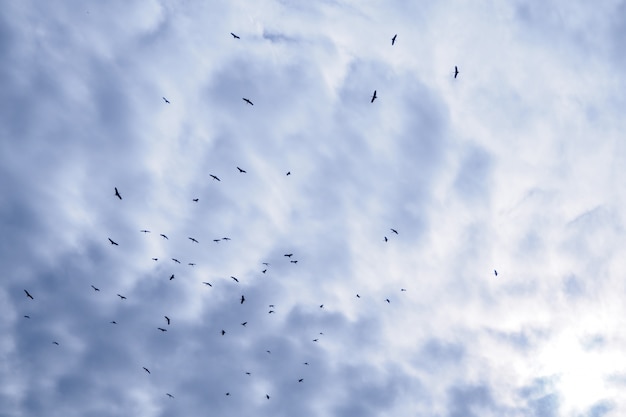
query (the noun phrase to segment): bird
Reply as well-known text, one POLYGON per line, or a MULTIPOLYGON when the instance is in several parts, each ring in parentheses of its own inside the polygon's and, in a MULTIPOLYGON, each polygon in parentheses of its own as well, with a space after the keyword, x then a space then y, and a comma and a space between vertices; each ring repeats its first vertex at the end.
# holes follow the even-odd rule
POLYGON ((286 176, 292 175, 291 174, 291 173, 289 170, 286 174, 286 176))
POLYGON ((152 258, 153 261, 158 261, 158 258, 152 258))
POLYGON ((230 34, 232 35, 234 39, 239 39, 241 38, 237 35, 231 32, 230 34))
POLYGON ((303 379, 302 378, 298 380, 299 383, 303 382, 303 379))
POLYGON ((271 354, 271 351, 270 350, 266 350, 267 353, 270 354, 271 354))
POLYGON ((385 302, 390 303, 390 300, 388 298, 384 300, 387 301, 385 302))
POLYGON ((24 291, 25 292, 27 297, 33 300, 35 299, 33 297, 25 288, 24 291))
POLYGON ((115 186, 115 196, 117 196, 121 201, 122 199, 122 198, 117 188, 115 186))
POLYGON ((119 294, 117 294, 118 298, 119 296, 121 300, 124 300, 128 298, 119 294))
POLYGON ((359 294, 356 294, 357 299, 358 298, 361 298, 359 294))
POLYGON ((247 323, 247 321, 242 323, 240 324, 245 327, 247 323))
POLYGON ((239 282, 239 280, 235 277, 231 276, 231 277, 235 282, 239 282))
POLYGON ((266 394, 266 397, 269 401, 270 397, 270 396, 266 394))
POLYGON ((228 241, 232 240, 228 237, 223 237, 222 240, 228 241))
POLYGON ((225 335, 226 331, 225 333, 225 330, 221 330, 221 334, 222 336, 225 335))
POLYGON ((169 279, 170 280, 172 280, 176 277, 174 276, 176 275, 172 274, 169 279))
POLYGON ((161 234, 159 235, 165 239, 169 240, 169 239, 165 234, 161 234))
POLYGON ((246 375, 251 375, 251 373, 249 372, 245 372, 246 375))
POLYGON ((196 239, 192 237, 188 237, 188 239, 192 241, 192 242, 199 243, 196 239))
POLYGON ((261 270, 263 271, 261 272, 265 274, 267 270, 268 269, 264 269, 265 270, 261 270))
POLYGON ((391 42, 392 40, 392 46, 394 45, 397 37, 397 34, 396 34, 392 37, 391 42))
POLYGON ((270 264, 266 262, 261 263, 266 266, 269 266, 270 264))
POLYGON ((229 396, 230 396, 230 393, 228 392, 224 395, 229 396))
POLYGON ((386 242, 388 242, 388 239, 385 235, 384 240, 386 242))
POLYGON ((25 315, 22 317, 29 319, 30 319, 30 316, 29 315, 25 315))
POLYGON ((188 263, 189 266, 194 266, 197 264, 193 263, 188 263))
POLYGON ((140 230, 140 232, 145 233, 151 233, 149 232, 151 231, 147 230, 143 229, 145 230, 140 230))
POLYGON ((52 343, 58 346, 60 344, 58 342, 54 341, 52 343))
POLYGON ((248 98, 243 98, 243 100, 247 103, 251 105, 254 105, 251 100, 247 99, 248 98))
POLYGON ((175 258, 171 258, 173 261, 179 264, 181 263, 179 260, 175 258))
POLYGON ((208 282, 203 282, 203 284, 208 286, 211 287, 213 286, 208 282))
POLYGON ((291 253, 289 254, 284 254, 285 257, 290 257, 294 255, 291 253))
POLYGON ((210 178, 211 176, 214 180, 221 181, 218 177, 212 174, 210 174, 210 178))
POLYGON ((275 313, 275 311, 273 310, 269 310, 268 314, 275 313))
POLYGON ((170 325, 170 318, 168 316, 164 316, 164 317, 166 320, 168 325, 170 325))
POLYGON ((272 308, 276 307, 272 304, 268 306, 270 307, 268 308, 272 308))
POLYGON ((164 97, 161 98, 165 101, 166 104, 170 104, 170 101, 164 97))
POLYGON ((198 202, 200 200, 198 198, 194 198, 193 200, 194 202, 198 202))
POLYGON ((289 262, 296 264, 297 264, 298 261, 296 260, 292 260, 289 262))
POLYGON ((373 103, 377 97, 377 93, 375 89, 373 95, 371 99, 371 103, 373 103))
POLYGON ((172 394, 168 393, 166 393, 167 396, 173 399, 174 397, 172 394))
POLYGON ((459 73, 457 66, 455 66, 454 78, 456 79, 459 73))
POLYGON ((308 366, 310 364, 307 362, 303 362, 305 363, 303 364, 308 366))
POLYGON ((319 307, 319 308, 323 308, 324 306, 322 303, 319 307))
POLYGON ((217 243, 220 242, 221 239, 213 239, 213 241, 217 243))
POLYGON ((239 167, 236 167, 240 173, 245 173, 248 172, 244 170, 239 167))
POLYGON ((93 285, 90 286, 96 291, 98 292, 101 290, 93 285))
POLYGON ((113 324, 117 324, 117 322, 116 321, 112 321, 109 323, 113 324))
POLYGON ((143 367, 144 370, 149 374, 150 374, 150 371, 145 367, 143 367))
POLYGON ((163 331, 161 332, 166 332, 167 330, 163 328, 159 327, 158 326, 158 330, 163 331))
POLYGON ((108 238, 108 239, 112 245, 118 246, 118 243, 117 243, 110 238, 108 238))
POLYGON ((497 270, 494 269, 494 275, 497 276, 498 276, 498 274, 497 270))
POLYGON ((407 290, 405 288, 401 288, 401 292, 405 292, 407 290))
POLYGON ((393 233, 398 234, 397 230, 396 230, 392 228, 390 229, 393 233))
POLYGON ((315 342, 318 342, 318 339, 317 338, 312 340, 315 342))
POLYGON ((243 304, 245 300, 245 299, 244 295, 242 295, 240 300, 240 304, 243 304))

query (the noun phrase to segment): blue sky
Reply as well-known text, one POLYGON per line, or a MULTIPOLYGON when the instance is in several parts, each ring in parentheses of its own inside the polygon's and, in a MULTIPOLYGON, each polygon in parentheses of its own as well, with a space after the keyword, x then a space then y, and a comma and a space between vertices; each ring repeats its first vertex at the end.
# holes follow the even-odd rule
POLYGON ((623 329, 624 259, 625 89, 623 41, 626 30, 626 2, 528 2, 278 1, 39 2, 3 0, 0 18, 0 134, 0 216, 2 222, 0 308, 0 416, 170 416, 174 415, 263 416, 548 416, 596 417, 626 413, 626 334, 623 329))

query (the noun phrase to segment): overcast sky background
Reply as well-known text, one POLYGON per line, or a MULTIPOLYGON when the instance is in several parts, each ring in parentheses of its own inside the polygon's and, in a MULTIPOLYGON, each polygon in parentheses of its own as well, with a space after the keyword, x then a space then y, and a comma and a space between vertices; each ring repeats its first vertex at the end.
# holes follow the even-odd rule
POLYGON ((300 1, 66 1, 0 0, 0 214, 2 223, 0 309, 0 417, 9 416, 390 416, 562 416, 585 417, 618 416, 626 414, 625 206, 626 148, 624 144, 626 3, 619 1, 483 2, 374 0, 300 1))

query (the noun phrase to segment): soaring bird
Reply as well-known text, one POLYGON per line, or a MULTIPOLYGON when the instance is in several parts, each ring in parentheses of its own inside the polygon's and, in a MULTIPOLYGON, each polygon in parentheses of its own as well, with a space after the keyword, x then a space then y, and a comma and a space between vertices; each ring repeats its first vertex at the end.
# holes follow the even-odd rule
POLYGON ((266 394, 266 397, 269 401, 270 397, 270 396, 266 394))
POLYGON ((324 306, 322 303, 319 307, 319 308, 323 308, 324 306))
POLYGON ((240 304, 243 304, 245 300, 245 299, 244 295, 242 295, 240 300, 240 304))
POLYGON ((58 342, 54 341, 52 343, 58 346, 60 344, 58 342))
POLYGON ((117 243, 110 238, 108 238, 108 239, 112 245, 118 246, 118 243, 117 243))
POLYGON ((305 363, 303 364, 308 366, 310 364, 307 362, 303 362, 305 363))
POLYGON ((173 280, 175 277, 175 276, 173 273, 170 278, 169 279, 169 280, 173 280))
POLYGON ((214 180, 221 181, 218 177, 212 174, 210 174, 210 178, 211 176, 214 180))
POLYGON ((153 261, 158 261, 158 258, 152 258, 153 261))
POLYGON ((232 240, 228 237, 223 237, 222 240, 228 241, 232 240))
POLYGON ((203 282, 203 284, 211 287, 213 286, 208 282, 203 282))
POLYGON ((173 399, 174 397, 172 394, 168 393, 166 393, 167 396, 173 399))
POLYGON ((94 290, 98 292, 99 291, 101 290, 93 285, 91 285, 91 286, 94 290))
POLYGON ((371 99, 371 102, 372 104, 377 97, 377 93, 375 89, 373 95, 371 99))
POLYGON ((494 275, 497 276, 498 274, 497 270, 494 269, 494 275))
POLYGON ((170 325, 170 318, 168 316, 164 316, 164 317, 166 320, 168 325, 170 325))
POLYGON ((387 301, 385 302, 390 303, 390 300, 388 298, 384 300, 387 301))
POLYGON ((27 297, 34 300, 34 299, 30 293, 25 289, 24 288, 24 292, 25 292, 27 297))
POLYGON ((392 228, 390 229, 393 233, 398 234, 397 230, 396 230, 392 228))
POLYGON ((195 238, 191 237, 189 237, 187 238, 193 242, 198 243, 198 242, 195 238))
POLYGON ((29 315, 25 315, 22 317, 29 319, 30 319, 30 316, 29 315))
POLYGON ((144 230, 140 230, 140 232, 145 233, 150 233, 150 231, 145 229, 144 230))
POLYGON ((242 323, 240 324, 245 327, 247 323, 247 321, 242 323))
POLYGON ((117 324, 117 322, 116 321, 112 321, 109 323, 113 324, 117 324))
POLYGON ((315 342, 318 342, 318 339, 317 338, 312 340, 315 342))
POLYGON ((231 277, 235 282, 239 282, 239 281, 236 277, 232 276, 231 277))
POLYGON ((361 298, 359 294, 356 294, 357 299, 358 298, 361 298))
POLYGON ((291 173, 289 170, 286 174, 286 176, 292 175, 291 174, 291 173))
POLYGON ((169 100, 164 97, 161 98, 166 102, 164 103, 168 104, 171 102, 169 100))
POLYGON ((161 234, 159 235, 165 239, 169 240, 169 239, 165 234, 161 234))
POLYGON ((300 382, 300 383, 304 381, 303 380, 302 378, 297 381, 300 382))
POLYGON ((193 200, 194 202, 198 202, 200 200, 198 198, 194 198, 193 200))
POLYGON ((294 255, 291 253, 287 254, 284 254, 285 257, 290 257, 294 255))
POLYGON ((248 98, 243 98, 243 100, 247 103, 251 105, 254 105, 251 100, 247 99, 248 98))
POLYGON ((121 300, 124 300, 128 298, 119 294, 117 294, 118 298, 119 296, 121 300))
POLYGON ((158 326, 158 330, 163 331, 161 332, 166 332, 167 330, 163 328, 159 327, 158 326))
POLYGON ((392 37, 391 41, 392 39, 392 46, 394 45, 397 37, 397 34, 396 34, 392 37))
POLYGON ((245 173, 247 172, 239 167, 236 167, 240 173, 245 173))
POLYGON ((213 239, 213 241, 217 243, 220 242, 221 239, 213 239))
POLYGON ((268 314, 271 314, 276 312, 273 310, 269 310, 268 314))
POLYGON ((269 263, 265 262, 264 262, 262 264, 267 266, 271 265, 269 263))
POLYGON ((384 240, 386 242, 388 242, 388 239, 385 235, 384 240))
POLYGON ((268 308, 274 308, 276 307, 272 304, 268 306, 270 307, 268 308))
POLYGON ((189 266, 194 266, 197 264, 193 263, 188 263, 189 266))
POLYGON ((175 258, 171 258, 173 261, 179 264, 181 263, 179 260, 175 258))
POLYGON ((251 373, 249 372, 245 372, 246 375, 251 375, 251 373))
POLYGON ((264 269, 265 270, 261 270, 263 271, 261 272, 265 274, 267 270, 268 269, 264 269))
POLYGON ((241 38, 237 35, 231 32, 230 34, 232 35, 234 39, 239 39, 241 38))
POLYGON ((289 262, 296 264, 297 264, 298 260, 292 260, 289 262))
POLYGON ((401 292, 405 292, 407 290, 405 288, 401 288, 401 292))
POLYGON ((150 371, 145 367, 143 367, 144 370, 149 374, 150 374, 150 371))
POLYGON ((121 201, 122 199, 122 198, 117 188, 115 186, 115 196, 117 196, 121 201))
POLYGON ((459 73, 457 66, 455 66, 455 70, 454 77, 456 79, 459 73))
POLYGON ((225 335, 226 331, 225 333, 225 330, 221 330, 221 334, 222 336, 225 335))

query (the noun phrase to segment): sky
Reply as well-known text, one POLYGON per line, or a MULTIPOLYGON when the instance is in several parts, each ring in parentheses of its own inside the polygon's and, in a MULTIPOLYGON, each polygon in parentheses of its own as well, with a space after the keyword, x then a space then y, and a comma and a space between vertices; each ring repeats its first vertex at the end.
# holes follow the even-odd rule
POLYGON ((600 417, 626 414, 625 249, 626 106, 623 41, 626 35, 626 1, 546 1, 258 0, 45 1, 0 0, 0 216, 2 235, 0 242, 0 416, 257 416, 600 417))

